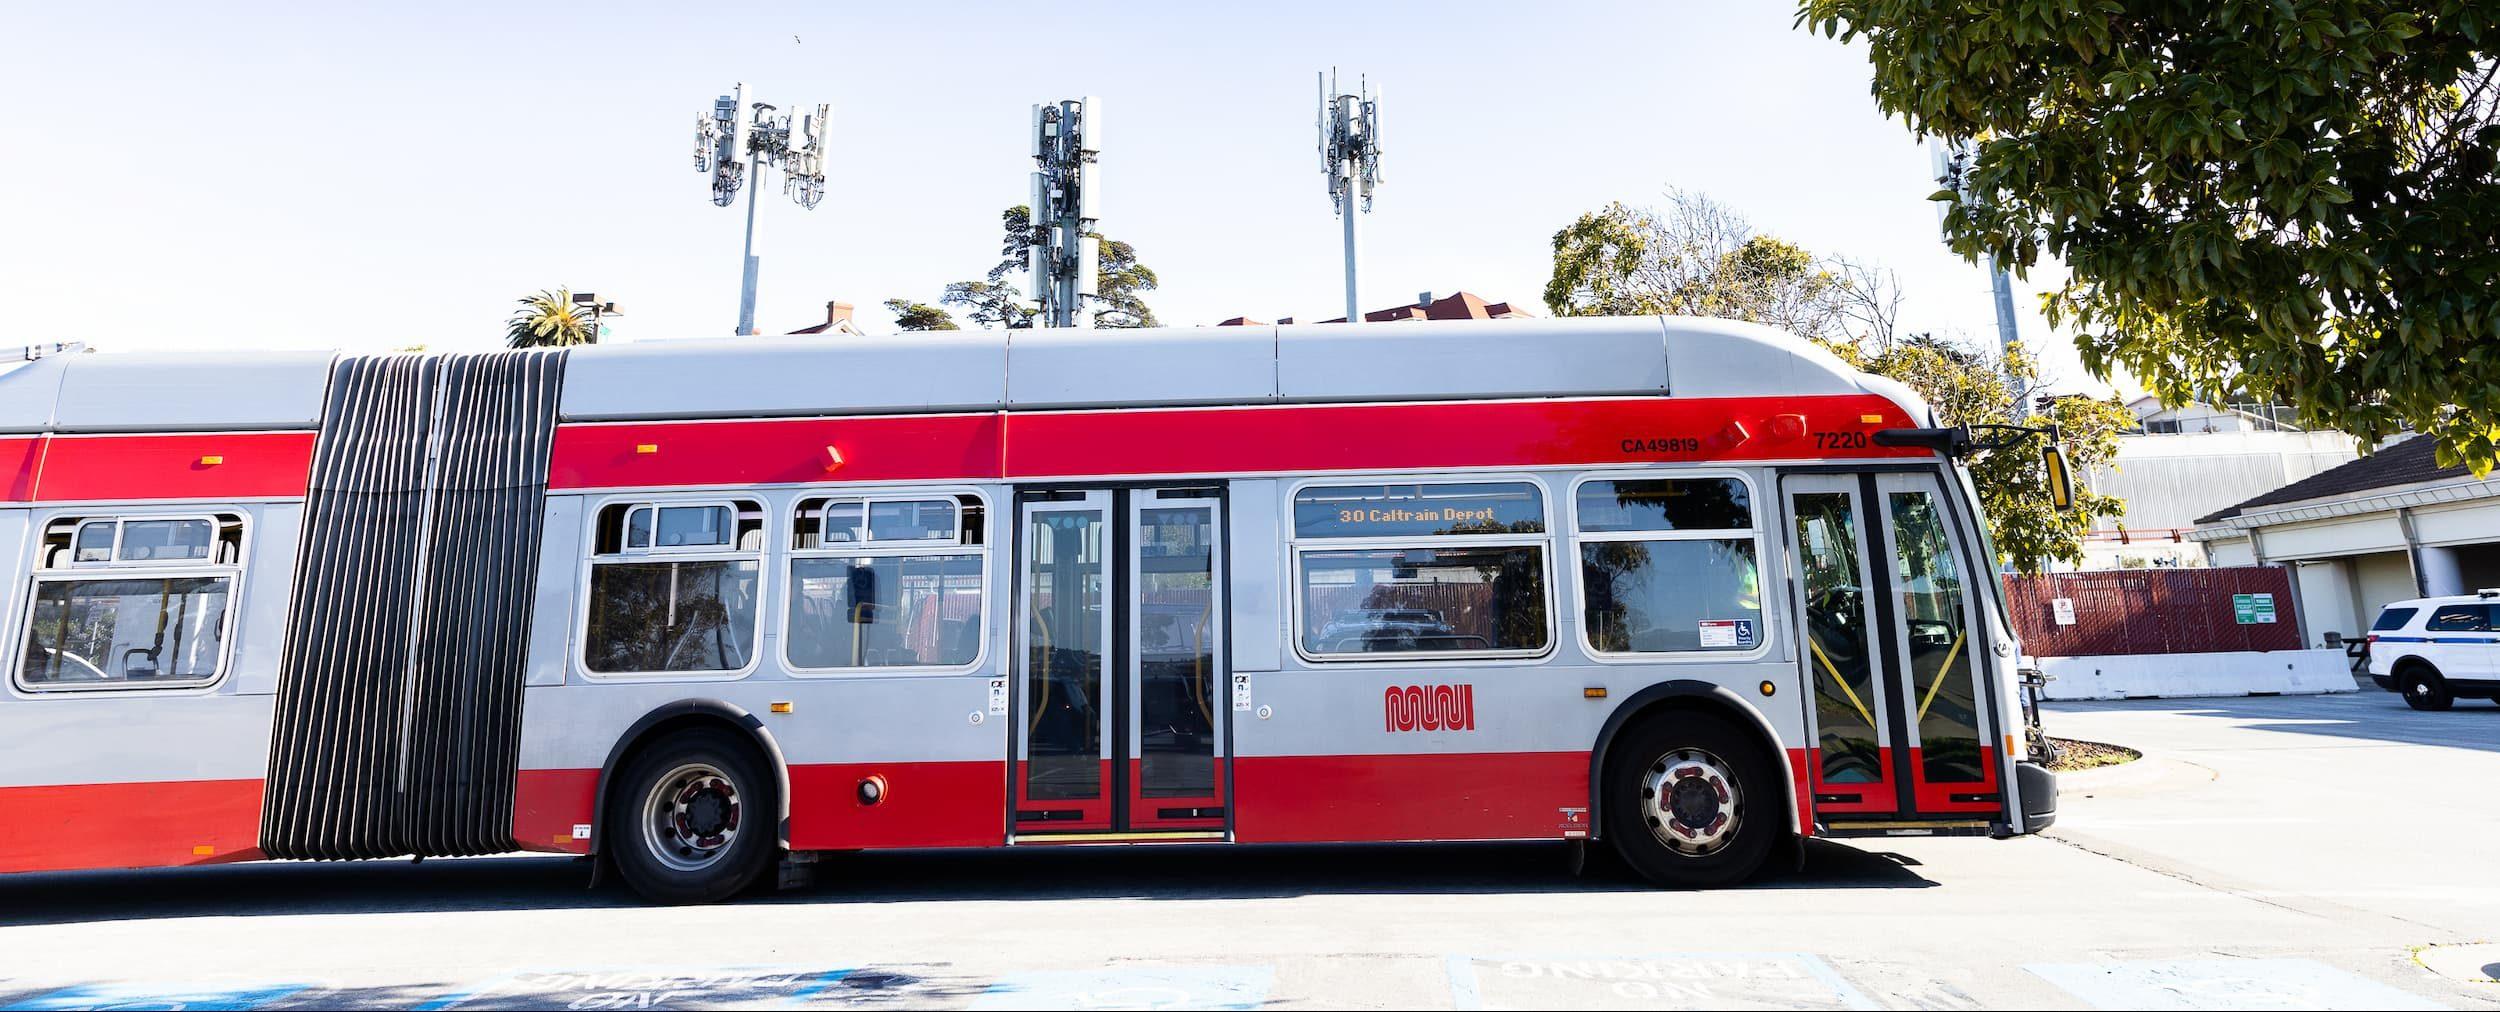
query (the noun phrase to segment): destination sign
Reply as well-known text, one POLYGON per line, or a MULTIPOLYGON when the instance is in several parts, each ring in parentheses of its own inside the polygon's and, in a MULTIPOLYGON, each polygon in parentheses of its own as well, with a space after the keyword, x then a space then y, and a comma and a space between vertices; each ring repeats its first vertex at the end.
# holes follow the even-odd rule
POLYGON ((1545 529, 1542 490, 1528 482, 1478 482, 1438 484, 1315 486, 1302 489, 1295 498, 1296 537, 1375 537, 1518 533, 1540 533, 1545 529))

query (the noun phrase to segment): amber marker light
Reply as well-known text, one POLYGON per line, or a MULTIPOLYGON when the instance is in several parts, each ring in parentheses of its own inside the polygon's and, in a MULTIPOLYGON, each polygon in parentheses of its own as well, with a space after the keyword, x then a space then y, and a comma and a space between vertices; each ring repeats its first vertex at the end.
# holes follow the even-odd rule
POLYGON ((789 714, 794 712, 794 703, 790 701, 775 701, 770 703, 770 712, 777 714, 789 714))
POLYGON ((650 443, 645 443, 636 445, 635 452, 640 455, 651 455, 659 452, 659 448, 658 444, 650 443))
POLYGON ((221 465, 225 462, 225 458, 221 455, 204 455, 198 459, 198 465, 204 467, 221 465))
POLYGON ((1583 694, 1585 699, 1602 699, 1608 697, 1608 689, 1601 686, 1584 687, 1583 694))
POLYGON ((1759 685, 1759 690, 1761 694, 1767 697, 1775 695, 1776 690, 1776 686, 1771 680, 1764 680, 1759 685))

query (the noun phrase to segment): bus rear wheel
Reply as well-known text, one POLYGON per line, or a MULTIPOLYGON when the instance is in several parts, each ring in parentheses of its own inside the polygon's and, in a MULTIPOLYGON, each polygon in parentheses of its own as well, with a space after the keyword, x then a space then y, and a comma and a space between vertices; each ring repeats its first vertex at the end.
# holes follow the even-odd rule
POLYGON ((638 751, 611 786, 603 828, 617 870, 631 888, 650 901, 672 904, 712 903, 735 896, 764 873, 776 848, 774 789, 752 747, 723 730, 703 728, 675 732, 638 751))
POLYGON ((1610 749, 1604 776, 1606 833, 1623 860, 1650 883, 1669 888, 1707 888, 1741 883, 1761 867, 1784 828, 1782 783, 1755 736, 1711 715, 1687 711, 1660 715, 1626 728, 1610 749))

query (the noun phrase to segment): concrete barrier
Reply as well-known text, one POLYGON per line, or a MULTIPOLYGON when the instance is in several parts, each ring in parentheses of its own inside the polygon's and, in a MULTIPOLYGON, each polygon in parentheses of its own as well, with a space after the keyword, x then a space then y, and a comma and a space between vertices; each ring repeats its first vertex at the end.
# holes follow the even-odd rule
POLYGON ((2097 700, 2157 697, 2234 696, 2256 694, 2307 694, 2355 691, 2357 687, 2343 652, 2330 649, 2035 658, 2036 665, 2052 678, 2045 687, 2044 698, 2056 700, 2097 700))

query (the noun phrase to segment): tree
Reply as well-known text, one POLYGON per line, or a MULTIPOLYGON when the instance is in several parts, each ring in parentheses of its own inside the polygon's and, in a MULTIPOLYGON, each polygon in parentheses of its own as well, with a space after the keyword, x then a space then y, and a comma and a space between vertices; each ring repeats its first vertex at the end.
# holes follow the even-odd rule
POLYGON ((507 340, 511 348, 560 347, 595 343, 597 339, 591 314, 573 303, 569 288, 561 288, 550 291, 545 290, 517 301, 521 307, 508 321, 507 340))
MULTIPOLYGON (((2118 498, 2089 491, 2078 479, 2073 511, 2057 511, 2051 502, 2040 437, 2022 434, 2009 445, 1972 456, 1967 463, 2001 560, 2024 573, 2039 573, 2050 559, 2081 562, 2083 542, 2095 516, 2118 516, 2125 504, 2118 498)), ((1941 426, 2000 424, 2038 387, 2037 360, 2016 343, 2003 360, 1967 344, 1927 334, 1911 334, 1880 350, 1870 344, 1846 343, 1826 345, 1858 369, 1902 381, 1927 401, 1941 426)), ((2054 424, 2060 429, 2071 465, 2082 475, 2115 459, 2118 434, 2134 425, 2134 416, 2119 400, 2071 396, 2052 398, 2031 424, 2054 424)), ((1982 432, 1983 439, 2006 435, 1982 432)))
POLYGON ((1846 41, 1865 41, 1878 105, 1917 132, 1972 144, 1960 190, 1945 190, 1947 242, 1966 258, 1993 257, 2020 273, 2051 256, 2065 261, 2070 280, 2043 301, 2053 323, 2074 327, 2086 365, 2103 378, 2122 365, 2166 400, 2286 400, 2309 426, 2346 430, 2370 444, 2405 424, 2437 435, 2440 460, 2488 474, 2500 436, 2500 209, 2500 7, 2483 0, 2211 0, 2203 3, 1975 4, 1934 0, 1802 0, 1798 25, 1846 41))
POLYGON ((1615 203, 1580 218, 1553 237, 1554 267, 1544 299, 1555 315, 1691 315, 1754 320, 1809 337, 1831 337, 1840 324, 1835 288, 1842 280, 1803 248, 1776 238, 1756 234, 1742 216, 1702 194, 1669 189, 1667 208, 1652 211, 1615 203))
MULTIPOLYGON (((1032 327, 1034 313, 1011 278, 1027 269, 1028 250, 1042 239, 1027 205, 1016 205, 1001 213, 1002 232, 1001 259, 981 280, 950 282, 940 302, 966 308, 970 319, 985 326, 1032 327)), ((1158 321, 1141 295, 1156 288, 1159 280, 1154 271, 1140 263, 1131 244, 1097 236, 1099 301, 1093 313, 1096 328, 1131 328, 1159 326, 1158 321)))
MULTIPOLYGON (((1557 315, 1672 314, 1738 319, 1777 327, 1819 344, 1860 370, 1901 380, 1928 401, 1943 426, 2003 423, 2040 385, 2035 360, 2016 346, 2007 363, 1962 341, 1899 332, 1900 289, 1892 272, 1877 265, 1841 257, 1821 257, 1785 240, 1755 233, 1744 217, 1703 195, 1671 190, 1668 208, 1650 211, 1613 203, 1556 233, 1548 305, 1557 315)), ((2118 513, 2121 501, 2078 489, 2078 509, 2061 513, 2051 506, 2037 437, 2027 437, 2001 449, 1982 453, 1968 462, 2002 561, 2034 573, 2052 558, 2078 562, 2093 517, 2118 513)), ((2117 433, 2132 424, 2134 417, 2115 401, 2059 397, 2044 418, 2063 427, 2071 465, 2085 473, 2114 459, 2117 433)))
POLYGON ((883 305, 895 315, 898 328, 903 331, 958 330, 959 326, 945 309, 905 299, 887 299, 883 305))

